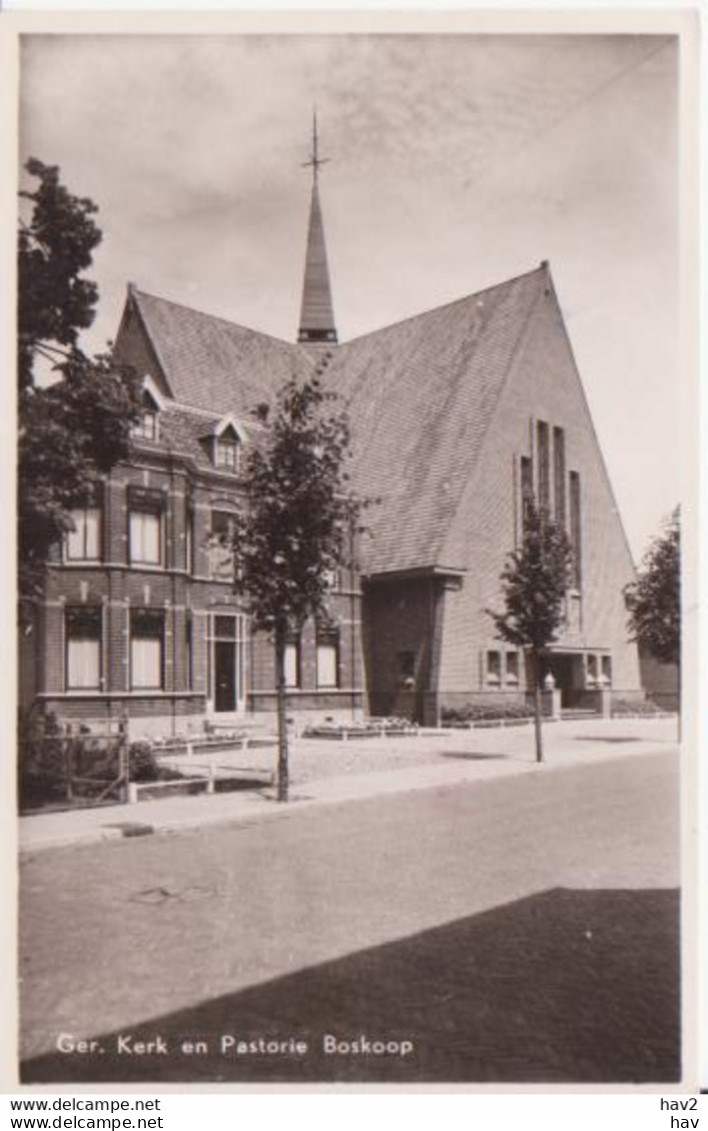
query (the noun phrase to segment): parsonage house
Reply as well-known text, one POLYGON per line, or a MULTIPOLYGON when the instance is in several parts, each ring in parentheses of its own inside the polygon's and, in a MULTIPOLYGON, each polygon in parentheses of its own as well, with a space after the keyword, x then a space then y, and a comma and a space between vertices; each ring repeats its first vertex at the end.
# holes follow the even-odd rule
POLYGON ((252 632, 246 609, 234 592, 230 556, 220 540, 242 503, 241 467, 259 428, 251 411, 292 375, 317 372, 348 408, 353 435, 352 480, 360 495, 381 500, 366 512, 367 533, 358 538, 356 566, 331 578, 331 622, 307 624, 287 645, 288 713, 316 721, 392 714, 434 725, 446 708, 501 699, 523 700, 529 688, 524 655, 496 639, 488 608, 502 609, 499 578, 507 553, 521 542, 526 500, 533 498, 565 526, 574 551, 573 587, 567 592, 565 626, 548 660, 564 708, 598 709, 613 696, 642 696, 637 647, 628 641, 622 588, 634 578, 634 568, 577 369, 548 264, 470 296, 343 344, 338 343, 330 288, 315 153, 300 326, 297 342, 286 342, 142 291, 131 284, 116 340, 116 352, 144 376, 144 417, 135 431, 132 459, 108 475, 90 506, 74 515, 75 528, 49 561, 46 597, 21 648, 22 706, 40 702, 67 722, 128 715, 131 735, 168 735, 275 712, 274 659, 270 639, 252 632))

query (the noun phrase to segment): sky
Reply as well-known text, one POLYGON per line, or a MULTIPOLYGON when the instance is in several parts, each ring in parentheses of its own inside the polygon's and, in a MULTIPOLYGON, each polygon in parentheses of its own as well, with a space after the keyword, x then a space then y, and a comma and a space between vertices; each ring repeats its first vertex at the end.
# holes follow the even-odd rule
POLYGON ((681 442, 678 358, 677 43, 671 36, 411 35, 234 35, 34 35, 24 37, 21 74, 20 155, 59 165, 67 188, 98 203, 103 239, 89 274, 99 284, 100 306, 84 347, 97 351, 116 335, 127 284, 291 341, 297 334, 311 179, 308 161, 313 107, 317 106, 321 155, 331 158, 319 176, 335 312, 341 341, 504 281, 548 260, 632 552, 637 561, 679 499, 681 442))

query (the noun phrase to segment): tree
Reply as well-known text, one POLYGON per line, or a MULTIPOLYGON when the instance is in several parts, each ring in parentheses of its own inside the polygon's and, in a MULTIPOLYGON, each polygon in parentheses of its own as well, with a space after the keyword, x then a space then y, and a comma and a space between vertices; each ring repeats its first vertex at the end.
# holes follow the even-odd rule
POLYGON ((51 546, 73 527, 71 511, 88 503, 96 479, 128 455, 131 425, 139 419, 140 397, 137 379, 129 367, 118 365, 107 353, 91 360, 78 348, 79 333, 91 324, 98 295, 96 284, 79 275, 91 262, 91 253, 102 237, 92 217, 97 207, 89 200, 73 197, 61 183, 58 170, 31 158, 25 169, 40 181, 35 191, 19 194, 33 205, 29 222, 21 221, 18 239, 18 579, 22 607, 42 593, 45 563, 51 546), (39 356, 52 364, 54 383, 39 387, 35 382, 35 363, 39 356))
POLYGON ((636 581, 624 588, 625 603, 629 613, 628 626, 630 638, 644 648, 659 662, 678 665, 679 671, 679 702, 680 695, 681 609, 680 574, 680 512, 678 506, 665 526, 663 534, 655 538, 645 555, 636 581))
POLYGON ((345 465, 350 439, 346 414, 327 409, 334 395, 323 390, 318 375, 302 383, 291 377, 279 391, 273 410, 262 404, 255 413, 265 429, 248 453, 245 470, 246 507, 234 523, 233 544, 236 589, 247 603, 255 630, 267 632, 274 641, 278 728, 277 800, 288 800, 288 741, 286 719, 285 652, 289 632, 298 632, 309 616, 328 620, 329 573, 348 561, 361 504, 349 489, 345 465))
POLYGON ((18 379, 21 390, 32 384, 35 357, 41 355, 53 362, 66 357, 66 351, 76 349, 80 330, 88 328, 93 322, 98 293, 97 285, 79 274, 91 265, 93 251, 103 237, 92 217, 99 209, 91 200, 75 197, 60 183, 58 167, 46 165, 32 157, 24 166, 28 173, 40 181, 34 192, 22 191, 19 198, 31 201, 33 206, 30 223, 21 222, 18 237, 18 379))
POLYGON ((541 722, 541 692, 542 660, 550 644, 554 642, 564 623, 564 605, 566 593, 571 584, 572 570, 572 550, 564 529, 554 522, 544 508, 538 509, 529 501, 525 513, 525 523, 522 544, 518 549, 509 554, 500 578, 505 606, 503 614, 487 610, 494 622, 499 638, 525 650, 529 658, 534 688, 536 761, 543 761, 541 722))

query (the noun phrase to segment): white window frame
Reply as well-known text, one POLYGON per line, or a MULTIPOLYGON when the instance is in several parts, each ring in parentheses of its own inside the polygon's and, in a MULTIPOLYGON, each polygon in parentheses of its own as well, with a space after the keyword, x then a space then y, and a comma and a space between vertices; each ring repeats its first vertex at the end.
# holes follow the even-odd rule
POLYGON ((96 609, 92 608, 93 612, 99 611, 98 636, 75 636, 71 634, 69 617, 74 608, 66 608, 64 612, 64 687, 67 692, 76 691, 92 691, 101 690, 103 683, 103 641, 104 637, 103 618, 103 606, 96 609), (90 650, 84 649, 89 655, 93 655, 93 663, 89 665, 95 670, 95 677, 89 682, 72 680, 72 671, 76 669, 72 662, 71 653, 75 650, 72 645, 88 645, 92 646, 90 650))
POLYGON ((136 691, 159 691, 164 690, 165 680, 165 643, 166 621, 165 612, 159 609, 149 610, 161 618, 161 635, 140 635, 134 631, 133 616, 138 614, 142 611, 138 609, 131 609, 129 624, 129 671, 130 689, 136 691), (149 682, 136 678, 136 668, 140 670, 148 665, 144 663, 136 664, 136 658, 134 647, 138 642, 153 642, 157 647, 157 656, 159 669, 157 682, 149 682))
MULTIPOLYGON (((129 556, 131 565, 159 567, 163 565, 164 557, 164 532, 163 513, 151 510, 143 510, 138 507, 132 506, 129 510, 128 522, 129 556), (142 520, 141 527, 147 519, 153 519, 157 524, 157 558, 138 556, 136 545, 137 539, 134 535, 134 520, 137 527, 138 520, 142 520)), ((140 553, 144 553, 145 541, 144 529, 142 530, 140 540, 142 544, 140 548, 140 553)))
POLYGON ((101 562, 102 513, 102 506, 93 505, 72 510, 71 514, 76 529, 66 533, 64 544, 64 562, 101 562), (89 515, 95 518, 95 532, 96 554, 89 554, 87 550, 89 523, 89 515), (72 553, 72 540, 80 540, 84 551, 79 554, 72 553))
POLYGON ((284 667, 285 687, 288 689, 298 689, 301 685, 301 668, 300 639, 286 640, 284 655, 284 667))
POLYGON ((340 685, 340 639, 338 633, 324 633, 318 636, 316 642, 316 685, 318 690, 337 690, 340 685), (324 675, 331 671, 333 666, 334 681, 325 680, 324 675), (324 670, 328 664, 329 671, 324 670), (325 665, 325 657, 328 657, 325 665))
POLYGON ((163 407, 163 401, 152 379, 148 374, 143 381, 142 396, 142 410, 141 419, 131 427, 131 436, 135 439, 142 439, 155 442, 159 439, 159 414, 163 407))
POLYGON ((215 438, 215 466, 218 470, 228 472, 234 474, 238 474, 240 469, 240 443, 237 437, 225 439, 221 436, 215 438))

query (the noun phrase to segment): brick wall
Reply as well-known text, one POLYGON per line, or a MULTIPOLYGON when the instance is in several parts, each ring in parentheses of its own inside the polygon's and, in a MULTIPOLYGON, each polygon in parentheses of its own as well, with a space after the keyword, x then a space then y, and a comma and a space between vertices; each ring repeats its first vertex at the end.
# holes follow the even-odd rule
MULTIPOLYGON (((68 718, 100 717, 127 710, 132 719, 152 722, 152 731, 173 730, 178 720, 198 721, 207 708, 210 656, 209 627, 212 616, 242 612, 243 605, 230 580, 212 580, 208 542, 213 510, 229 510, 241 505, 237 484, 229 491, 222 480, 190 479, 184 466, 156 454, 139 453, 133 465, 119 465, 106 480, 102 521, 102 560, 95 565, 64 564, 58 547, 48 577, 46 602, 40 610, 36 629, 37 663, 28 645, 23 652, 24 698, 30 703, 36 691, 47 705, 68 718), (94 692, 66 692, 64 625, 66 607, 76 605, 102 607, 102 689, 94 692), (151 695, 131 691, 129 661, 130 609, 138 606, 164 610, 164 689, 151 695), (166 502, 162 520, 164 565, 155 569, 130 564, 128 490, 133 485, 164 490, 166 502), (193 573, 188 574, 187 529, 191 515, 193 573), (191 621, 192 662, 190 671, 187 625, 191 621), (36 689, 31 685, 36 672, 36 689)), ((302 708, 308 710, 361 712, 360 596, 347 574, 332 598, 332 612, 339 629, 339 690, 325 695, 317 689, 315 624, 305 625, 302 641, 302 708)), ((247 708, 268 713, 273 710, 274 664, 272 646, 263 634, 251 638, 247 625, 243 629, 248 689, 247 708)))
POLYGON ((480 659, 486 649, 501 648, 485 608, 500 609, 499 577, 506 556, 520 536, 519 456, 532 454, 532 422, 541 420, 565 430, 566 469, 580 474, 582 509, 582 624, 579 631, 563 635, 558 646, 611 652, 614 688, 640 688, 637 648, 628 641, 622 587, 633 578, 633 566, 576 372, 556 300, 551 294, 542 295, 504 388, 481 453, 477 471, 464 496, 444 552, 445 560, 466 562, 468 569, 461 591, 447 595, 440 687, 451 692, 480 688, 480 659))

